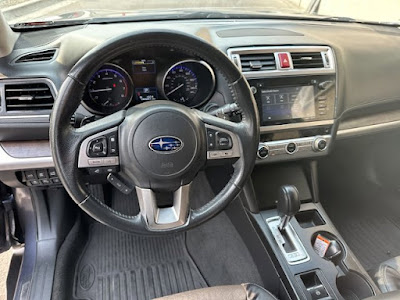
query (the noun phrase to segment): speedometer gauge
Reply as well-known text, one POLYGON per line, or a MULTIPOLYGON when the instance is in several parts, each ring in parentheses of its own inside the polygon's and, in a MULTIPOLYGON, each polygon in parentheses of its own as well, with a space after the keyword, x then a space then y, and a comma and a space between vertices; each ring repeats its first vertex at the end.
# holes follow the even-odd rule
POLYGON ((89 110, 95 113, 105 114, 109 114, 125 108, 131 101, 133 94, 133 85, 130 76, 119 66, 112 64, 105 64, 92 76, 87 85, 86 89, 84 102, 89 110))
POLYGON ((195 107, 201 105, 210 98, 215 87, 215 78, 213 70, 208 64, 203 61, 187 60, 178 63, 169 68, 164 77, 163 82, 163 91, 166 98, 175 102, 183 104, 189 107, 195 107))

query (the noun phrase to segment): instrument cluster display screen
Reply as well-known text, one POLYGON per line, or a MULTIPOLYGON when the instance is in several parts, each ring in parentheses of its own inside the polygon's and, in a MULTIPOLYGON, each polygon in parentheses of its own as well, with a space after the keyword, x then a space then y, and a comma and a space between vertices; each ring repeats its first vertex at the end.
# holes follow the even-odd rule
POLYGON ((307 86, 281 87, 264 88, 259 91, 261 99, 261 109, 262 121, 265 122, 281 120, 302 119, 312 119, 316 117, 314 88, 311 84, 307 86))

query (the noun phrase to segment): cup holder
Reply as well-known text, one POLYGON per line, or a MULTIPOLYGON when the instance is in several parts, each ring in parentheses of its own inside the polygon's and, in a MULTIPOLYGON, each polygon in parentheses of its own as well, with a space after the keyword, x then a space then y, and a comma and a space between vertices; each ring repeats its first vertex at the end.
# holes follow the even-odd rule
POLYGON ((311 242, 315 252, 321 257, 327 260, 331 261, 336 265, 340 264, 343 259, 345 255, 345 250, 343 245, 340 241, 336 236, 329 232, 324 231, 320 231, 315 233, 312 237, 311 242))
POLYGON ((354 271, 349 271, 346 275, 338 277, 336 281, 337 288, 340 293, 345 300, 356 300, 363 299, 374 296, 374 293, 372 288, 365 278, 361 275, 354 271))

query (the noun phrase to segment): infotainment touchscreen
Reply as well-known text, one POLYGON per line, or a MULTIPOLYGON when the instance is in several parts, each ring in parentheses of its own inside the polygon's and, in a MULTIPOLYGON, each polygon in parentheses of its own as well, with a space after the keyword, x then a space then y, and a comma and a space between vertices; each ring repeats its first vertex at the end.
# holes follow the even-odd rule
POLYGON ((303 119, 313 119, 316 115, 315 107, 314 86, 309 85, 307 86, 276 87, 264 88, 259 91, 261 98, 262 121, 266 122, 280 120, 303 119))

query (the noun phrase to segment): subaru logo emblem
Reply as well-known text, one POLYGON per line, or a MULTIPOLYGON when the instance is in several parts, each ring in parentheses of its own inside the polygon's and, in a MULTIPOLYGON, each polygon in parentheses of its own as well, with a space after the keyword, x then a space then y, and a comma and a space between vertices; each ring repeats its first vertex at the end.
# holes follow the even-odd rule
POLYGON ((182 149, 184 145, 181 139, 171 136, 162 136, 152 139, 149 143, 149 148, 154 151, 160 153, 164 154, 168 154, 177 152, 182 149))

